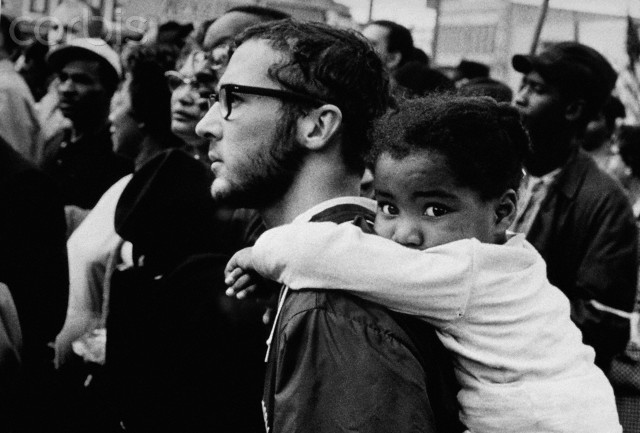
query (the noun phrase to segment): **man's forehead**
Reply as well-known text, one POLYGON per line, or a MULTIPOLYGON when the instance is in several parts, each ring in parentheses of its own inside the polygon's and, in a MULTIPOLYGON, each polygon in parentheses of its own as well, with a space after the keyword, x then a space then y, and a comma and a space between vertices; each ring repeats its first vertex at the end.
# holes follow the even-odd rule
POLYGON ((231 58, 224 74, 220 80, 220 84, 232 83, 236 84, 258 86, 264 86, 275 83, 269 75, 269 68, 282 60, 282 54, 271 47, 267 41, 261 40, 249 40, 240 45, 235 51, 231 58))
POLYGON ((74 60, 70 60, 61 67, 61 71, 69 72, 73 71, 73 72, 93 74, 97 74, 100 66, 99 61, 95 60, 85 59, 78 59, 74 60))
POLYGON ((527 82, 539 84, 544 85, 548 85, 547 81, 537 72, 534 69, 526 74, 524 74, 522 78, 523 82, 527 82))

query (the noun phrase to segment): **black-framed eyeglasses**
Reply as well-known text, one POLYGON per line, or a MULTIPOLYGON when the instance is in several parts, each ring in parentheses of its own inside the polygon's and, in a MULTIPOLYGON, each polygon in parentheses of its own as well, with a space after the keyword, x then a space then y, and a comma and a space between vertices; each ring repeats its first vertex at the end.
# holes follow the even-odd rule
POLYGON ((215 87, 217 83, 217 77, 213 74, 198 73, 192 77, 188 77, 176 71, 168 71, 164 74, 167 81, 169 88, 172 92, 185 85, 198 92, 201 97, 207 98, 215 87))
POLYGON ((208 96, 209 108, 213 107, 216 102, 220 102, 220 111, 223 118, 228 119, 231 113, 234 101, 234 93, 247 94, 271 97, 289 101, 306 103, 317 106, 329 103, 313 96, 284 90, 231 84, 225 84, 220 86, 219 92, 212 93, 208 96))

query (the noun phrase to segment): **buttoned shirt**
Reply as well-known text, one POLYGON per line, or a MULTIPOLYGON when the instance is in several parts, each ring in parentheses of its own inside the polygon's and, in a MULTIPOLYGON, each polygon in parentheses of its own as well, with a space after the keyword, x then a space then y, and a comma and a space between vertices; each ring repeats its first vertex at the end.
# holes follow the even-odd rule
POLYGON ((514 222, 511 227, 511 230, 518 233, 528 233, 534 220, 547 193, 560 172, 562 168, 558 168, 541 177, 533 176, 529 174, 524 179, 520 189, 520 197, 518 201, 518 211, 514 222))

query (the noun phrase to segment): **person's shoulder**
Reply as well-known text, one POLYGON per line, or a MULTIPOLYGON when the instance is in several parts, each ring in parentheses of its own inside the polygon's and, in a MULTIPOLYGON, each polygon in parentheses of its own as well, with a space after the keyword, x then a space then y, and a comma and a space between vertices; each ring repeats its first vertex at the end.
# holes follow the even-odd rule
POLYGON ((34 181, 44 181, 47 179, 44 173, 31 162, 25 158, 7 142, 1 139, 0 140, 0 183, 5 183, 16 179, 27 180, 34 179, 34 181))
POLYGON ((593 159, 583 152, 579 152, 573 165, 572 176, 581 176, 582 180, 576 190, 576 200, 580 203, 589 206, 599 206, 603 205, 629 207, 628 199, 620 184, 610 176, 599 168, 593 159))
POLYGON ((320 321, 330 326, 342 329, 342 324, 349 322, 368 329, 376 329, 387 333, 398 334, 402 331, 389 310, 382 306, 350 294, 344 291, 336 290, 321 290, 307 289, 309 290, 289 291, 281 311, 282 323, 290 324, 299 322, 320 321))
POLYGON ((596 192, 607 193, 612 192, 624 195, 622 188, 619 183, 614 180, 611 176, 598 167, 597 163, 588 155, 584 152, 580 152, 577 157, 577 163, 581 168, 581 170, 584 174, 584 181, 582 190, 588 190, 588 192, 596 192))

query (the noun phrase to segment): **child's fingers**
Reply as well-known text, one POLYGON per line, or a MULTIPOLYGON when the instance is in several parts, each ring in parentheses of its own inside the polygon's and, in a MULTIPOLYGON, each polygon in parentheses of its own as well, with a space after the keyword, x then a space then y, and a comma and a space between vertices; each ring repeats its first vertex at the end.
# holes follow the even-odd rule
POLYGON ((252 278, 250 274, 244 273, 239 276, 231 287, 232 287, 238 299, 242 299, 252 292, 251 290, 247 292, 247 290, 253 286, 255 290, 255 282, 252 278))
POLYGON ((228 262, 225 267, 224 271, 225 277, 226 277, 230 276, 228 275, 234 271, 232 270, 238 269, 237 261, 236 259, 235 261, 236 257, 235 254, 228 262))
POLYGON ((257 285, 253 284, 252 284, 237 292, 236 297, 239 299, 244 299, 252 295, 256 292, 257 288, 257 285))
POLYGON ((270 325, 273 319, 273 317, 274 309, 270 307, 267 307, 263 315, 262 320, 265 325, 270 325))
POLYGON ((225 284, 228 286, 233 286, 241 275, 244 273, 243 269, 239 268, 240 267, 236 267, 232 269, 229 269, 228 273, 226 269, 225 271, 225 284))

